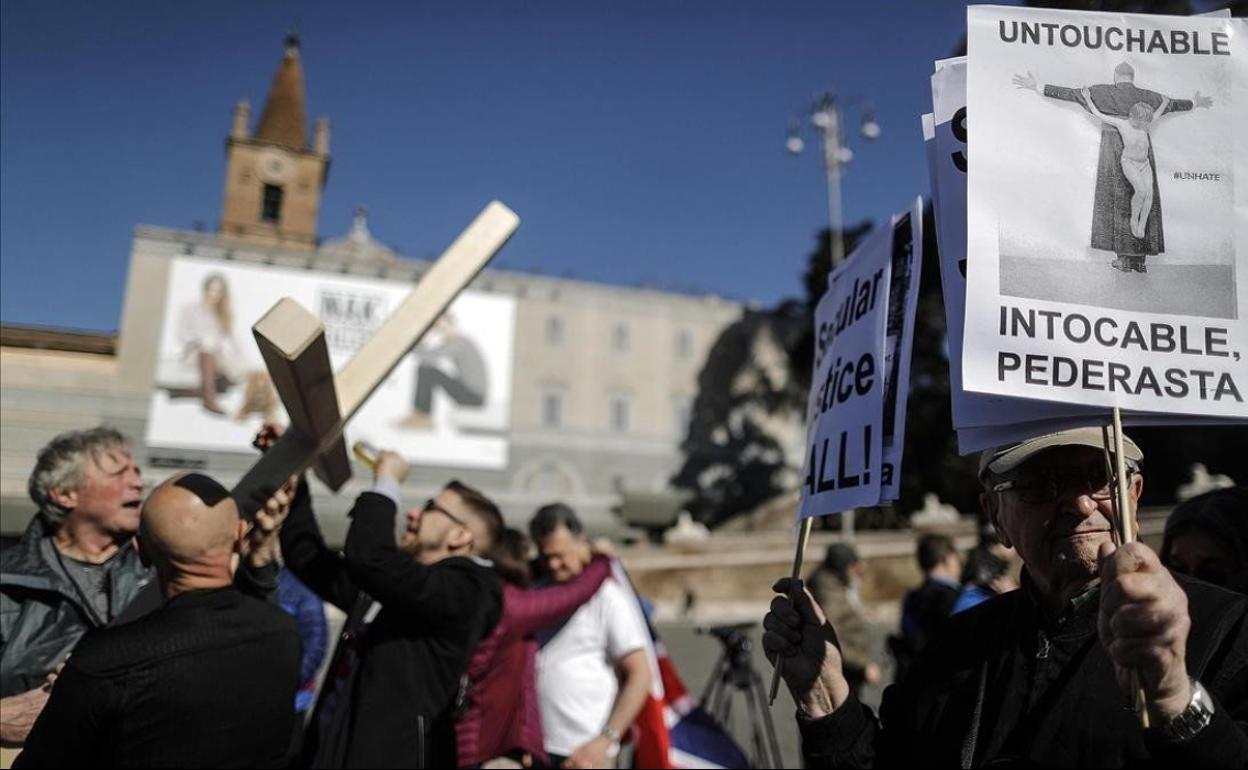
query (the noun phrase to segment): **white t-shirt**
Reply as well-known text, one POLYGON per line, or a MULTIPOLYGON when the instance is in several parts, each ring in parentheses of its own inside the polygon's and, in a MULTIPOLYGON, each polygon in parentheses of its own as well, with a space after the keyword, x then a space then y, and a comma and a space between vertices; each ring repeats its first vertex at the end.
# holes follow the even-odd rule
POLYGON ((646 645, 648 635, 634 596, 610 578, 561 628, 539 635, 540 648, 537 660, 537 690, 541 714, 545 748, 548 753, 567 756, 600 734, 610 715, 618 690, 615 661, 646 645))

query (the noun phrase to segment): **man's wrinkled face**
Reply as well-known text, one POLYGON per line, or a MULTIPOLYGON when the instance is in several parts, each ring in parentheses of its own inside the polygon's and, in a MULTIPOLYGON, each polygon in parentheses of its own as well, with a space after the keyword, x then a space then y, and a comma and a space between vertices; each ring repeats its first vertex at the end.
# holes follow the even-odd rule
POLYGON ((407 523, 399 542, 400 549, 414 556, 423 563, 430 564, 450 556, 453 549, 465 545, 470 545, 474 536, 467 523, 471 514, 457 492, 444 488, 436 496, 420 506, 409 509, 406 514, 407 523))
POLYGON ((142 477, 130 451, 123 447, 115 447, 88 454, 84 460, 84 477, 79 489, 68 494, 70 516, 80 520, 93 522, 103 531, 120 535, 132 535, 139 530, 141 505, 144 491, 142 477))
MULTIPOLYGON (((1085 585, 1097 575, 1097 553, 1102 543, 1113 542, 1112 484, 1107 480, 1103 452, 1087 447, 1059 447, 1041 453, 997 481, 1011 482, 1012 488, 998 493, 986 492, 985 501, 1005 545, 1014 547, 1043 593, 1059 592, 1068 587, 1085 585)), ((1142 479, 1137 473, 1131 480, 1132 511, 1142 489, 1142 479)))
POLYGON ((573 533, 565 527, 561 526, 536 542, 542 563, 549 574, 557 582, 566 582, 580 574, 591 559, 590 547, 585 537, 573 533))

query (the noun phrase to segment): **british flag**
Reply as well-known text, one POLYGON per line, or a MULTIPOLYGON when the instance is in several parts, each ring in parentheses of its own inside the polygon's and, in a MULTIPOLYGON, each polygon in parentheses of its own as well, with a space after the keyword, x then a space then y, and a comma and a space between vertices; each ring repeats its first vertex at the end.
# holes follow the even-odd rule
POLYGON ((633 724, 634 767, 644 768, 746 768, 750 763, 742 750, 688 691, 667 654, 666 650, 627 574, 618 560, 613 560, 613 577, 631 590, 637 599, 637 621, 646 625, 650 642, 646 651, 652 673, 650 696, 633 724))

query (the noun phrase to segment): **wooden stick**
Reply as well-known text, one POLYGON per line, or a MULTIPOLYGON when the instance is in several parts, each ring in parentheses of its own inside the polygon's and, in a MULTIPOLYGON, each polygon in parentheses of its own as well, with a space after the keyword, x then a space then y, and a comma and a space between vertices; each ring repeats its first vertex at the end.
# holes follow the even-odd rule
MULTIPOLYGON (((1117 502, 1117 523, 1120 543, 1124 545, 1135 541, 1134 520, 1131 512, 1121 416, 1120 408, 1114 406, 1112 415, 1117 502)), ((1132 673, 1132 689, 1134 693, 1134 707, 1142 727, 1146 729, 1150 726, 1146 697, 1138 671, 1132 673)))
MULTIPOLYGON (((802 521, 796 549, 792 573, 794 584, 791 588, 789 596, 791 601, 796 601, 796 581, 800 580, 806 547, 812 530, 813 517, 807 517, 802 521)), ((777 696, 783 668, 784 658, 777 655, 773 676, 770 686, 769 705, 773 705, 777 696)))

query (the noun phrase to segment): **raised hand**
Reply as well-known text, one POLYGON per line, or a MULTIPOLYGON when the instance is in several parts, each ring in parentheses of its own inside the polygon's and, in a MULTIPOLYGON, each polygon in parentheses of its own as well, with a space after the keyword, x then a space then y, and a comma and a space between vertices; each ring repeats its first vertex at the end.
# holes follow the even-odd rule
POLYGON ((779 656, 784 658, 782 675, 798 707, 809 717, 816 718, 829 715, 849 698, 849 686, 843 675, 842 660, 835 632, 815 600, 800 582, 785 578, 773 585, 773 590, 782 595, 775 597, 764 620, 763 649, 773 666, 779 656), (788 598, 795 587, 795 600, 788 598))
POLYGON ((1132 672, 1138 672, 1151 715, 1158 723, 1167 722, 1186 708, 1191 698, 1191 688, 1186 666, 1186 641, 1191 625, 1186 595, 1153 551, 1142 543, 1134 542, 1117 548, 1107 543, 1101 546, 1098 558, 1102 583, 1098 627, 1100 641, 1114 665, 1116 679, 1125 692, 1131 694, 1132 672))
POLYGON ((253 439, 252 446, 263 453, 268 451, 277 441, 283 435, 285 428, 277 423, 265 423, 253 439))
POLYGON ((402 484, 410 471, 410 464, 403 456, 391 450, 382 450, 378 455, 374 469, 375 479, 390 478, 402 484))
POLYGON ((1032 72, 1028 71, 1026 75, 1014 75, 1012 79, 1013 84, 1018 88, 1031 90, 1039 92, 1037 79, 1032 72))

